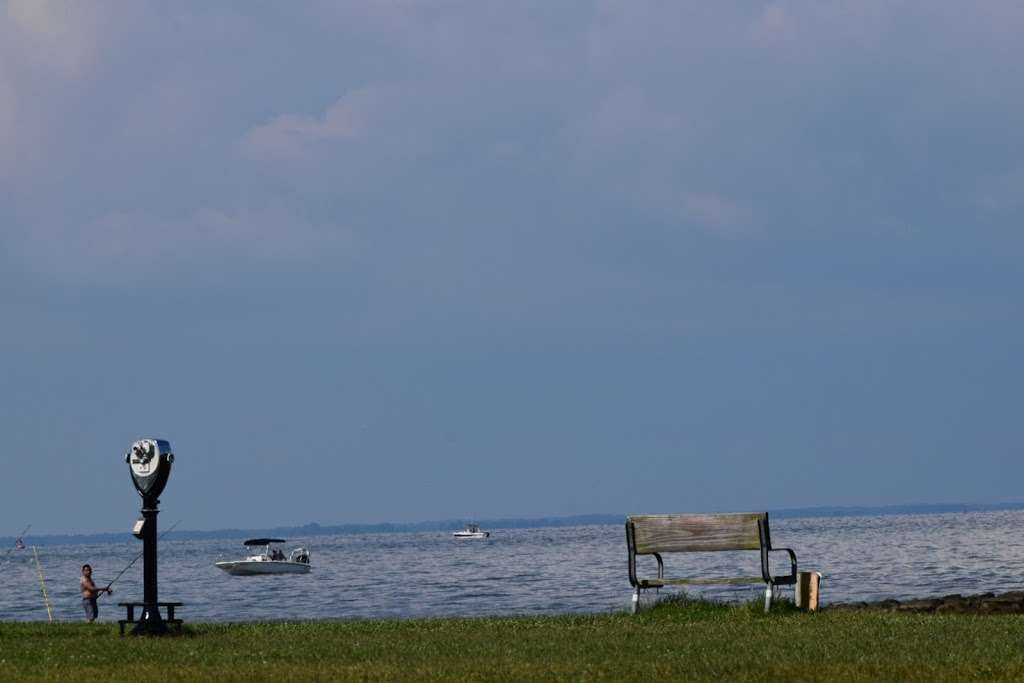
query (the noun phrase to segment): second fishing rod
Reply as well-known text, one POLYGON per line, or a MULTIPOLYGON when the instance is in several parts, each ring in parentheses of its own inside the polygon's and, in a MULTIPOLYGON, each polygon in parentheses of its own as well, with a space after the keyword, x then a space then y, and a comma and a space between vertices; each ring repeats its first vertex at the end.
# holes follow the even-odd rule
MULTIPOLYGON (((114 579, 109 582, 104 590, 107 590, 119 579, 144 555, 145 551, 143 550, 136 555, 127 566, 126 566, 116 575, 114 579)), ((162 539, 165 535, 169 533, 179 524, 181 520, 178 520, 170 527, 164 531, 158 536, 158 540, 162 539)))

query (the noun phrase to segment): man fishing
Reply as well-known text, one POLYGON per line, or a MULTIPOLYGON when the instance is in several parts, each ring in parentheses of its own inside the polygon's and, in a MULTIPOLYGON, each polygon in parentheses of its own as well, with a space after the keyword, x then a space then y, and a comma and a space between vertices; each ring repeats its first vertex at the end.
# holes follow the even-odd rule
POLYGON ((82 574, 80 580, 80 589, 86 618, 88 623, 93 623, 98 615, 98 611, 97 598, 103 593, 111 594, 112 591, 109 585, 103 588, 98 588, 92 580, 92 568, 90 564, 84 564, 82 568, 82 574))

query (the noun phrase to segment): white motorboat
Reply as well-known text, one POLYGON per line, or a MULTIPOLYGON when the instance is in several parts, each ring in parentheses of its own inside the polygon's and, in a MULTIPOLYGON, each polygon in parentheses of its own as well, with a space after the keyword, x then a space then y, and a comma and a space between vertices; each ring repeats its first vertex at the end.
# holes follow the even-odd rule
POLYGON ((277 574, 303 574, 311 572, 310 553, 304 548, 295 548, 287 556, 281 551, 271 546, 275 544, 286 543, 284 539, 258 538, 244 541, 243 545, 249 548, 262 548, 262 552, 249 555, 246 559, 234 561, 222 561, 214 564, 228 574, 239 576, 277 574))
POLYGON ((480 527, 476 524, 467 524, 464 530, 452 532, 452 536, 456 538, 465 539, 484 539, 489 537, 489 532, 480 529, 480 527))

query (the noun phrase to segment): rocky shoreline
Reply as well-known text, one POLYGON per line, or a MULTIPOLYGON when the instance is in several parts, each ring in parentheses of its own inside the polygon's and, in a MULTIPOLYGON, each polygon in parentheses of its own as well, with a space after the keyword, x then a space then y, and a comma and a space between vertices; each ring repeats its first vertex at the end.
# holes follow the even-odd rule
POLYGON ((847 603, 828 605, 826 609, 847 610, 877 610, 906 613, 967 614, 1007 614, 1024 613, 1024 590, 997 594, 990 592, 972 595, 953 594, 941 597, 904 600, 890 599, 874 602, 847 603))

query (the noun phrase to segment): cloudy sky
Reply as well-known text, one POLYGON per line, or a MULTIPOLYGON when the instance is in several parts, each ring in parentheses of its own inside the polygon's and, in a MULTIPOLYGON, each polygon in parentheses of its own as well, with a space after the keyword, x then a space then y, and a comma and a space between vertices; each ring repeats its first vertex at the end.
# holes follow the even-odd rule
POLYGON ((593 513, 672 512, 957 501, 987 503, 1021 500, 1024 252, 1024 5, 1018 2, 636 2, 64 2, 5 0, 0 9, 0 536, 32 523, 36 533, 128 530, 140 507, 121 454, 143 435, 169 439, 179 457, 162 503, 166 515, 190 529, 593 513))

